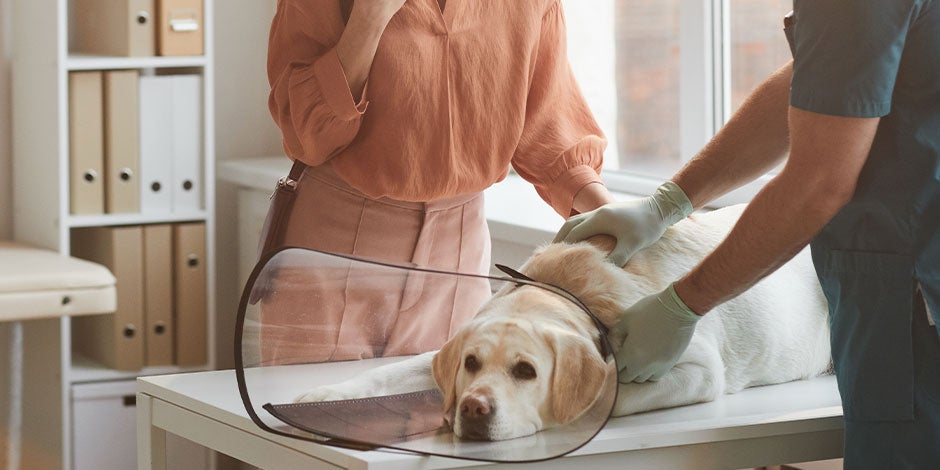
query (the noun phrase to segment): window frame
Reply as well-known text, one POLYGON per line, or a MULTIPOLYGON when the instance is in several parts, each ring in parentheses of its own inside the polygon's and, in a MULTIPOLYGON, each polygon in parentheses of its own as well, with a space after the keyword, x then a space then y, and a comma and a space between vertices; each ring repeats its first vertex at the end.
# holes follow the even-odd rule
MULTIPOLYGON (((680 81, 679 85, 680 161, 684 164, 697 154, 731 116, 731 41, 730 0, 682 0, 679 9, 680 81)), ((605 169, 600 177, 611 191, 644 196, 650 194, 671 175, 656 178, 631 172, 623 169, 605 169)), ((715 208, 750 201, 773 176, 765 175, 756 180, 712 202, 707 206, 715 208)))

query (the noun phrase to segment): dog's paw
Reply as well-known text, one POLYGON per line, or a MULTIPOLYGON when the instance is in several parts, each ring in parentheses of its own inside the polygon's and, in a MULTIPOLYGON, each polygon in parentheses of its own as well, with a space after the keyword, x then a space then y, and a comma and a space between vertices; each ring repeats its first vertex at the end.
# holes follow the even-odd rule
POLYGON ((318 402, 346 400, 350 399, 361 398, 360 394, 356 393, 348 388, 335 386, 321 386, 297 396, 294 400, 295 403, 318 402))

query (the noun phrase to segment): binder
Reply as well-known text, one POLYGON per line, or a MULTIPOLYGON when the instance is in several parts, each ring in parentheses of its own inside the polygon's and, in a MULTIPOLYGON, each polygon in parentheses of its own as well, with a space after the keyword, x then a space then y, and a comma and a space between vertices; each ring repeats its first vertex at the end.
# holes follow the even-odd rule
POLYGON ((69 103, 70 191, 70 210, 72 214, 100 214, 104 212, 103 155, 103 121, 102 72, 71 72, 69 76, 69 103))
POLYGON ((112 315, 102 315, 86 317, 76 317, 72 319, 72 338, 74 349, 81 354, 110 368, 121 370, 138 370, 143 367, 144 351, 143 320, 142 227, 95 227, 75 229, 72 234, 72 255, 102 264, 110 269, 116 278, 117 300, 117 311, 112 315))
POLYGON ((173 283, 172 230, 171 225, 151 225, 143 228, 144 287, 145 361, 145 365, 150 366, 170 365, 174 363, 173 283))
POLYGON ((71 29, 74 33, 71 37, 70 52, 100 55, 127 56, 154 56, 155 50, 154 0, 71 0, 70 7, 74 10, 70 17, 73 23, 71 29))
POLYGON ((174 124, 173 119, 173 76, 142 76, 139 81, 140 141, 140 212, 145 214, 168 213, 172 211, 172 165, 174 124))
POLYGON ((192 212, 201 209, 202 192, 201 161, 201 97, 202 77, 198 75, 174 75, 173 80, 173 157, 172 161, 173 184, 172 207, 174 212, 192 212))
POLYGON ((140 145, 139 138, 138 80, 139 76, 138 71, 112 71, 104 73, 104 118, 105 150, 104 154, 105 164, 105 210, 109 213, 136 213, 140 211, 139 156, 140 145))
POLYGON ((203 0, 157 0, 157 54, 163 56, 177 56, 202 55, 204 47, 203 6, 203 0))
POLYGON ((176 349, 177 364, 183 366, 203 365, 207 363, 207 302, 206 287, 206 232, 204 223, 174 224, 174 298, 176 349))

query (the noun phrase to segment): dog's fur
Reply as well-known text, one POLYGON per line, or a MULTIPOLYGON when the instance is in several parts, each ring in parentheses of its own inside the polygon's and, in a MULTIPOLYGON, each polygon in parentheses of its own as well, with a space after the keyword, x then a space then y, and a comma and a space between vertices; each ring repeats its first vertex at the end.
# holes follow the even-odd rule
MULTIPOLYGON (((457 435, 465 438, 499 440, 522 436, 572 421, 588 408, 610 375, 599 349, 598 332, 589 318, 572 304, 539 288, 506 286, 481 308, 477 316, 439 350, 374 370, 340 384, 317 388, 298 397, 296 401, 321 401, 384 395, 440 387, 447 417, 457 435)), ((689 346, 676 365, 657 382, 620 384, 614 415, 621 416, 644 411, 709 401, 724 393, 734 393, 746 387, 810 378, 828 370, 830 359, 827 307, 806 250, 793 260, 737 298, 720 306, 700 320, 689 346)), ((662 290, 671 282, 687 272, 725 237, 744 207, 740 206, 693 216, 671 227, 657 243, 637 253, 622 270, 605 261, 605 252, 592 243, 551 244, 538 249, 520 270, 535 280, 559 286, 574 294, 611 330, 609 340, 616 350, 625 336, 616 327, 621 313, 642 297, 662 290)))

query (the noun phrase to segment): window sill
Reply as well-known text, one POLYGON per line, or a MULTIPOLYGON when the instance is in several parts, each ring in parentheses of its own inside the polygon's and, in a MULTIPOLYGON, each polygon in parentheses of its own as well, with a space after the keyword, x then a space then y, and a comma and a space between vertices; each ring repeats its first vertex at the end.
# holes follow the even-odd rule
MULTIPOLYGON (((494 239, 536 245, 551 241, 564 222, 564 219, 539 197, 533 186, 516 174, 510 174, 505 180, 494 185, 485 191, 485 208, 491 234, 494 239)), ((611 192, 617 200, 628 199, 636 195, 617 192, 611 192)))

